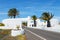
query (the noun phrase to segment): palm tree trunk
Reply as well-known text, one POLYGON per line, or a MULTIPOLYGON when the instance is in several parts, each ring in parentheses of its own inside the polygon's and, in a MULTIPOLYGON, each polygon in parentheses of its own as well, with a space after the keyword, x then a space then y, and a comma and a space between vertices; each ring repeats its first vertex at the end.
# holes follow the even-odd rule
POLYGON ((50 20, 48 20, 47 23, 47 27, 51 27, 50 20))
POLYGON ((15 14, 14 17, 15 18, 16 18, 15 14))
POLYGON ((36 28, 36 21, 34 19, 34 25, 36 28))

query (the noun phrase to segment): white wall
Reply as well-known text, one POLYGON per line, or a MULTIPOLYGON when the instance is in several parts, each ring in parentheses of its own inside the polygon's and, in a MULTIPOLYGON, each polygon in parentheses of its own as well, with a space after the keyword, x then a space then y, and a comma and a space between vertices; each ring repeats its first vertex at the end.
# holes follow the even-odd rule
POLYGON ((59 22, 59 20, 57 19, 51 19, 50 21, 52 26, 60 25, 58 24, 59 22))
POLYGON ((21 28, 21 20, 19 19, 6 19, 2 21, 5 25, 6 28, 15 29, 17 29, 15 28, 19 25, 21 28))
MULTIPOLYGON (((20 25, 18 26, 22 27, 22 22, 25 22, 23 21, 27 22, 27 27, 33 27, 31 26, 35 23, 31 23, 32 20, 31 17, 26 17, 28 18, 20 18, 10 19, 6 19, 1 22, 5 24, 5 28, 16 29, 16 26, 20 25)), ((40 19, 38 19, 36 20, 37 24, 37 27, 41 27, 45 25, 46 27, 47 23, 41 22, 40 19)), ((58 19, 51 19, 51 25, 53 26, 58 25, 59 22, 58 19)))
POLYGON ((21 26, 19 27, 22 28, 22 22, 27 22, 28 20, 28 18, 14 18, 16 19, 13 18, 11 19, 5 19, 1 22, 5 24, 5 28, 10 29, 16 29, 17 26, 21 26))

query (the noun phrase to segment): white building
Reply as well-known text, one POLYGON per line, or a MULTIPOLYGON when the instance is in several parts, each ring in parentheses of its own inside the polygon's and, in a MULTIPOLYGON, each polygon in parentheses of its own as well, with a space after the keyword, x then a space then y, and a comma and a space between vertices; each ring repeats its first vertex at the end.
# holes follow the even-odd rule
POLYGON ((23 22, 27 22, 27 27, 30 27, 40 29, 48 30, 52 31, 56 31, 60 32, 59 29, 60 31, 60 25, 58 25, 59 21, 58 19, 52 19, 50 20, 51 24, 52 27, 48 28, 47 26, 47 22, 45 23, 43 22, 39 19, 36 20, 36 25, 37 23, 36 27, 31 26, 35 23, 34 22, 30 16, 26 17, 28 18, 18 18, 6 19, 5 19, 1 22, 5 24, 5 26, 4 27, 0 27, 0 29, 14 29, 12 30, 11 30, 11 34, 12 36, 16 36, 19 35, 24 34, 24 29, 22 29, 22 24, 23 22), (17 27, 18 25, 20 28, 20 30, 15 30, 17 27))
MULTIPOLYGON (((20 26, 21 29, 22 25, 22 22, 27 22, 27 27, 33 27, 31 26, 35 23, 34 22, 31 18, 29 15, 27 18, 18 18, 6 19, 1 22, 4 23, 6 28, 15 29, 16 29, 17 26, 20 26)), ((38 19, 36 20, 37 26, 35 27, 40 27, 48 25, 46 24, 48 23, 41 22, 40 19, 38 19)), ((54 19, 51 20, 52 26, 55 25, 54 22, 59 21, 57 20, 53 21, 53 24, 52 21, 54 19)), ((58 22, 57 23, 58 25, 58 22)))

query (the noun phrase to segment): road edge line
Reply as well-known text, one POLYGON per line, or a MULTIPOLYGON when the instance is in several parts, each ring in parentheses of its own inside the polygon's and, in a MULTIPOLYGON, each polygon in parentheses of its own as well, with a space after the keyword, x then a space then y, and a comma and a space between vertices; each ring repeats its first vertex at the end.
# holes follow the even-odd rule
POLYGON ((34 33, 29 30, 25 29, 25 30, 38 37, 44 40, 48 40, 47 39, 43 37, 38 35, 35 33, 34 33))

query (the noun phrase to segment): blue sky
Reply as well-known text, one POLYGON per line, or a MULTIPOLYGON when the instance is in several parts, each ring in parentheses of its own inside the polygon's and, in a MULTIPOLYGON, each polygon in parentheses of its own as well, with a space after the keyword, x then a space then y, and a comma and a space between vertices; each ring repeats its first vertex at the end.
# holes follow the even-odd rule
POLYGON ((35 15, 38 17, 40 17, 43 12, 49 12, 54 14, 56 18, 57 17, 60 17, 60 0, 0 0, 0 21, 6 18, 8 18, 8 17, 7 13, 8 15, 8 10, 12 8, 17 8, 20 12, 20 17, 25 17, 35 15))

